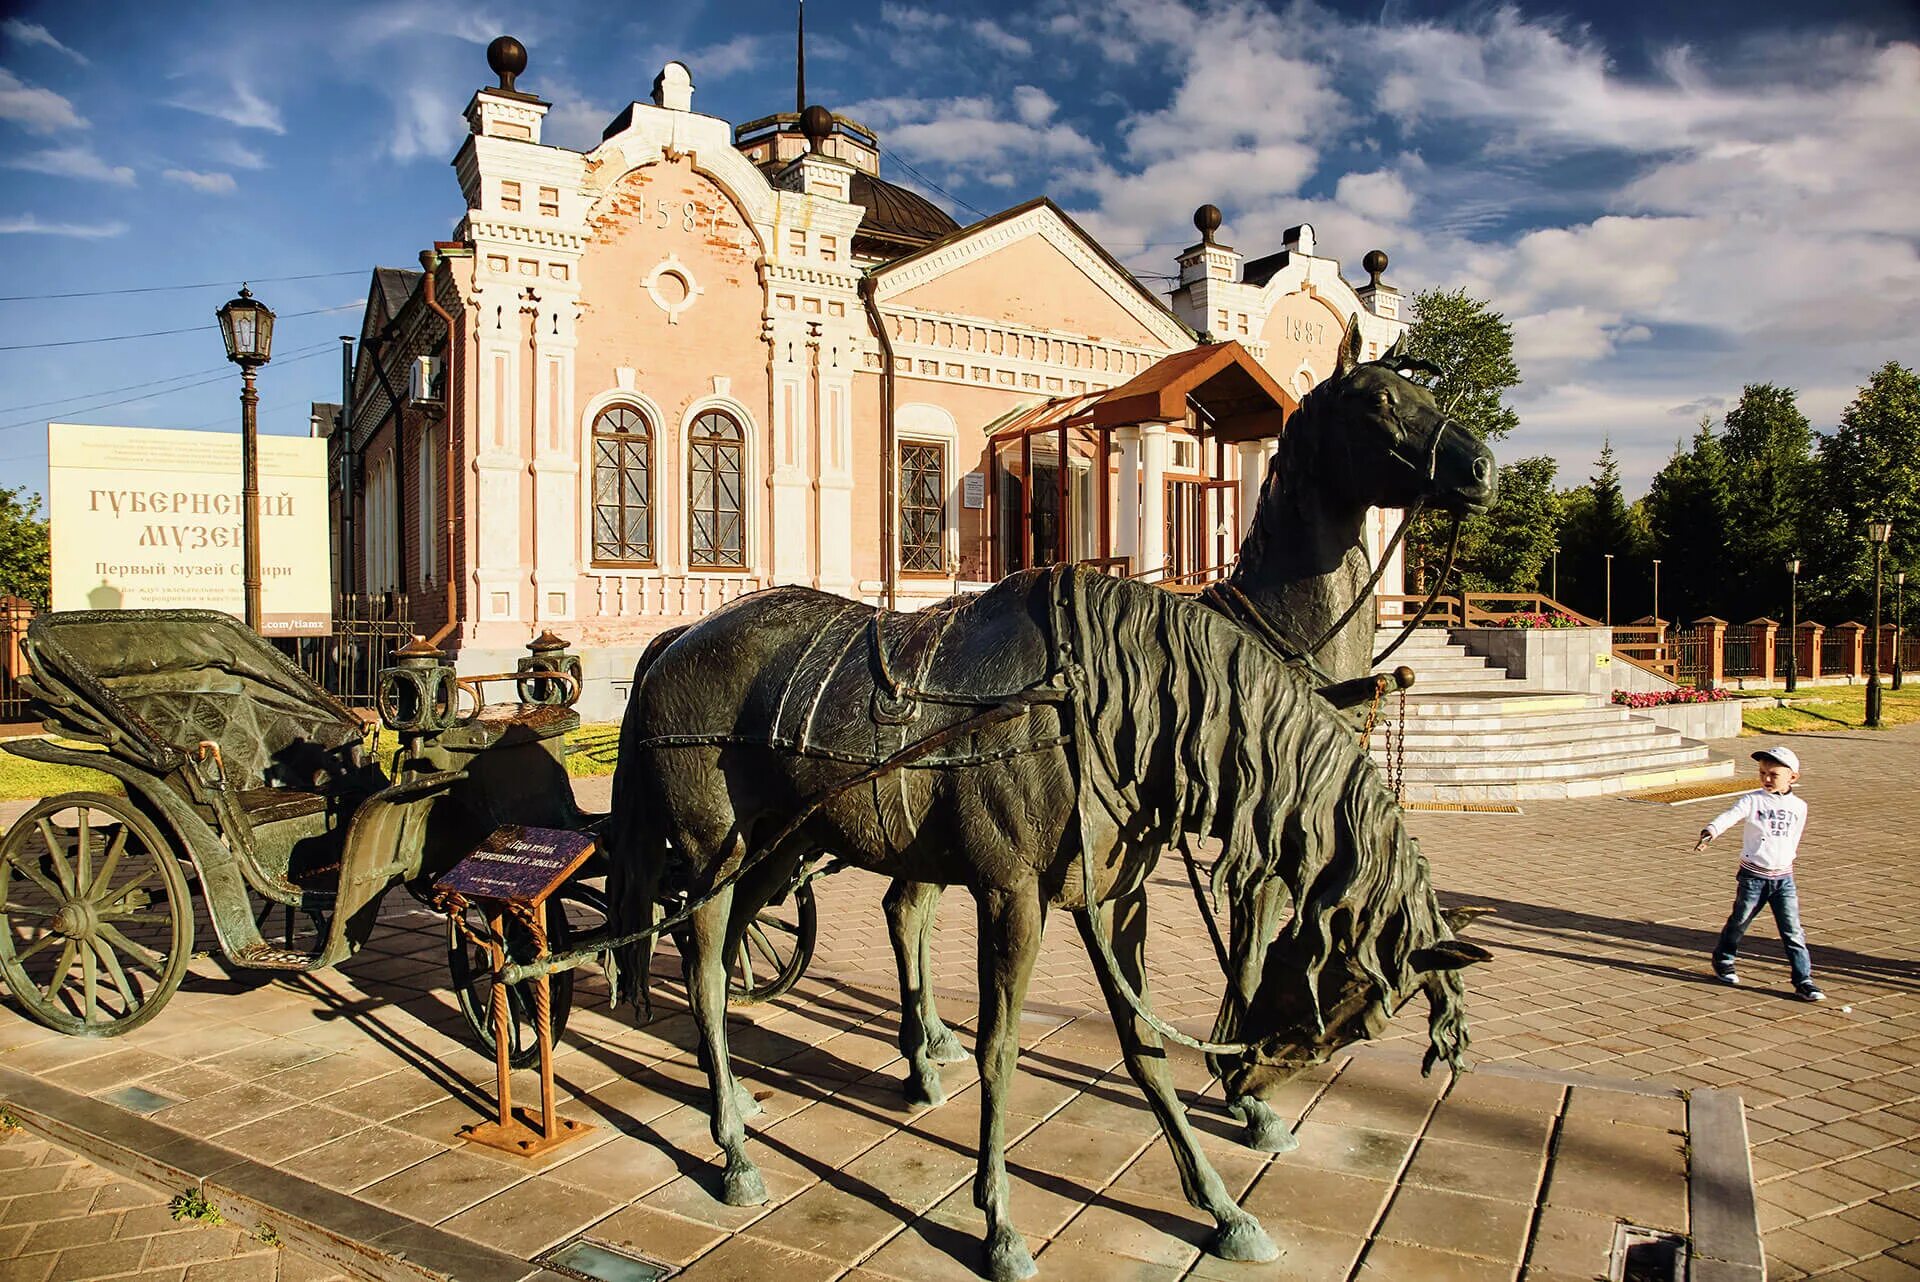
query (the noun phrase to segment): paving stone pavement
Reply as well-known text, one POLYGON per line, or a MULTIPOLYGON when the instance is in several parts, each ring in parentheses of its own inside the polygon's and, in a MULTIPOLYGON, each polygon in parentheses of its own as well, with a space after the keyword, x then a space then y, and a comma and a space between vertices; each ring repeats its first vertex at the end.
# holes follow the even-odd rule
POLYGON ((347 1282, 342 1275, 236 1227, 174 1219, 169 1208, 171 1194, 116 1177, 72 1153, 16 1129, 0 1129, 0 1282, 89 1282, 96 1279, 123 1279, 127 1282, 347 1282))
MULTIPOLYGON (((535 1185, 471 1150, 447 1151, 446 1136, 480 1107, 464 1084, 490 1081, 490 1064, 467 1047, 449 1001, 436 919, 398 899, 388 927, 340 973, 267 984, 202 961, 163 1017, 117 1043, 76 1043, 0 1013, 0 1064, 91 1095, 133 1082, 179 1101, 154 1118, 358 1196, 484 1239, 490 1225, 518 1225, 499 1246, 529 1253, 585 1224, 628 1223, 653 1249, 676 1242, 716 1278, 750 1242, 792 1244, 797 1275, 829 1258, 779 1233, 795 1218, 817 1225, 857 1220, 883 1187, 884 1247, 845 1278, 948 1276, 954 1271, 966 1175, 945 1170, 973 1142, 971 1101, 911 1119, 898 1115, 889 954, 878 914, 879 880, 851 874, 822 883, 820 948, 798 1004, 761 1010, 738 1041, 769 1099, 757 1133, 791 1143, 767 1168, 777 1201, 811 1208, 745 1222, 705 1192, 706 1131, 684 1017, 640 1029, 608 1015, 599 977, 586 978, 559 1064, 566 1091, 606 1124, 588 1148, 564 1150, 549 1164, 576 1168, 566 1204, 578 1226, 513 1212, 535 1185), (609 1187, 651 1190, 622 1209, 609 1187)), ((1798 737, 1812 819, 1799 873, 1806 925, 1830 1003, 1816 1007, 1793 1002, 1769 924, 1755 927, 1739 990, 1711 983, 1704 960, 1731 898, 1730 842, 1698 856, 1686 850, 1713 803, 1674 809, 1610 799, 1530 803, 1526 816, 1411 814, 1445 899, 1498 907, 1474 932, 1497 956, 1468 974, 1477 1060, 1685 1087, 1732 1086, 1746 1097, 1771 1278, 1920 1278, 1920 890, 1912 873, 1920 726, 1888 732, 1798 737)), ((1074 1172, 1073 1215, 1056 1223, 1034 1211, 1021 1224, 1057 1261, 1115 1261, 1065 1230, 1118 1188, 1151 1195, 1151 1144, 1107 1152, 1130 1124, 1118 1101, 1137 1098, 1101 1048, 1100 1021, 1067 1017, 1100 1004, 1075 932, 1054 922, 1031 991, 1033 1060, 1028 1105, 1035 1128, 1083 1139, 1065 1107, 1098 1111, 1097 1173, 1074 1172)), ((1218 971, 1182 871, 1170 862, 1153 879, 1152 985, 1162 1013, 1203 1028, 1218 997, 1218 971)), ((1420 1278, 1399 1256, 1429 1223, 1447 1232, 1447 1214, 1382 1224, 1379 1201, 1328 1250, 1305 1276, 1420 1278)), ((1190 1250, 1191 1215, 1170 1203, 1156 1233, 1131 1240, 1138 1276, 1216 1276, 1219 1263, 1190 1250)), ((971 1014, 972 908, 958 891, 942 904, 936 964, 957 1025, 971 1014)), ((1381 1133, 1408 1108, 1404 1059, 1397 1094, 1374 1082, 1351 1107, 1374 1123, 1316 1110, 1327 1078, 1289 1105, 1309 1122, 1381 1133)), ((1486 1245, 1445 1260, 1450 1276, 1515 1277, 1520 1258, 1486 1245)), ((1393 1172, 1334 1169, 1326 1175, 1381 1180, 1390 1212, 1413 1177, 1404 1145, 1393 1172)), ((1532 1242, 1551 1242, 1556 1190, 1548 1184, 1514 1198, 1537 1203, 1532 1242)), ((1037 1161, 1028 1202, 1044 1207, 1059 1181, 1037 1161)), ((1263 1161, 1240 1188, 1285 1188, 1263 1161)), ((971 1066, 951 1066, 947 1082, 956 1098, 971 1088, 971 1066)), ((1528 1278, 1565 1277, 1547 1259, 1532 1258, 1528 1278)), ((1503 1080, 1488 1072, 1453 1089, 1488 1090, 1503 1080)), ((581 781, 586 804, 604 797, 605 781, 581 781)), ((1414 1147, 1448 1138, 1428 1128, 1426 1109, 1414 1147)), ((1417 1036, 1410 1017, 1390 1030, 1390 1042, 1417 1036)))

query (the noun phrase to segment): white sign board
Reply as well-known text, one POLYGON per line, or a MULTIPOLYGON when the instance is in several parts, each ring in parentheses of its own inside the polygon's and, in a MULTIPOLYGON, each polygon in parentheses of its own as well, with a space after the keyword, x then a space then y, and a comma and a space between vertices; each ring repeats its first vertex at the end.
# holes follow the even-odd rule
POLYGON ((963 507, 967 509, 984 509, 986 498, 986 477, 983 472, 976 471, 963 474, 963 507))
MULTIPOLYGON (((52 547, 52 605, 55 610, 207 608, 244 616, 244 555, 240 435, 233 433, 111 427, 50 423, 48 499, 52 547)), ((318 635, 331 631, 331 577, 324 439, 262 435, 259 440, 261 530, 262 632, 266 635, 318 635)))

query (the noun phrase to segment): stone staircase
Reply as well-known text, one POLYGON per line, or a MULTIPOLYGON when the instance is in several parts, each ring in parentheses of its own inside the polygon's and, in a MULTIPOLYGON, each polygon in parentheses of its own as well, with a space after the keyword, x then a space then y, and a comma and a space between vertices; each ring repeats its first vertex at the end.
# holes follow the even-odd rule
MULTIPOLYGON (((1533 689, 1451 641, 1445 628, 1421 628, 1389 657, 1385 666, 1409 665, 1419 677, 1406 699, 1404 799, 1410 802, 1488 803, 1598 795, 1699 782, 1731 776, 1734 762, 1712 756, 1704 744, 1667 730, 1597 694, 1533 689)), ((1376 762, 1387 768, 1387 724, 1399 716, 1399 697, 1390 694, 1382 704, 1370 745, 1376 762)), ((1397 630, 1378 633, 1376 653, 1397 635, 1397 630)))

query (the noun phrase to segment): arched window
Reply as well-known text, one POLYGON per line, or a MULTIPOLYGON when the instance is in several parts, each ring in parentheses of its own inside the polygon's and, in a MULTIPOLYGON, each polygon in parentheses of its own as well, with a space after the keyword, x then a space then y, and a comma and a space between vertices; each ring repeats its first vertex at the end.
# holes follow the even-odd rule
POLYGON ((651 564, 655 561, 653 518, 653 429, 643 413, 633 406, 617 404, 600 411, 593 423, 593 557, 597 563, 651 564))
POLYGON ((689 436, 689 526, 688 565, 694 569, 735 569, 745 567, 743 433, 737 421, 723 411, 711 410, 701 413, 693 422, 689 436))

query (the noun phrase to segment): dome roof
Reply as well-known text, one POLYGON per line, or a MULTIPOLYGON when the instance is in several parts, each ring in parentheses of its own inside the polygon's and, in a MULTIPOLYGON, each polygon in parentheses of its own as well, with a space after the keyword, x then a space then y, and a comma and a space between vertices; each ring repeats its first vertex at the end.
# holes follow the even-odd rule
POLYGON ((882 247, 906 250, 916 249, 959 230, 959 224, 930 201, 911 190, 856 169, 851 175, 850 200, 865 207, 866 212, 856 234, 859 239, 880 242, 882 247))

